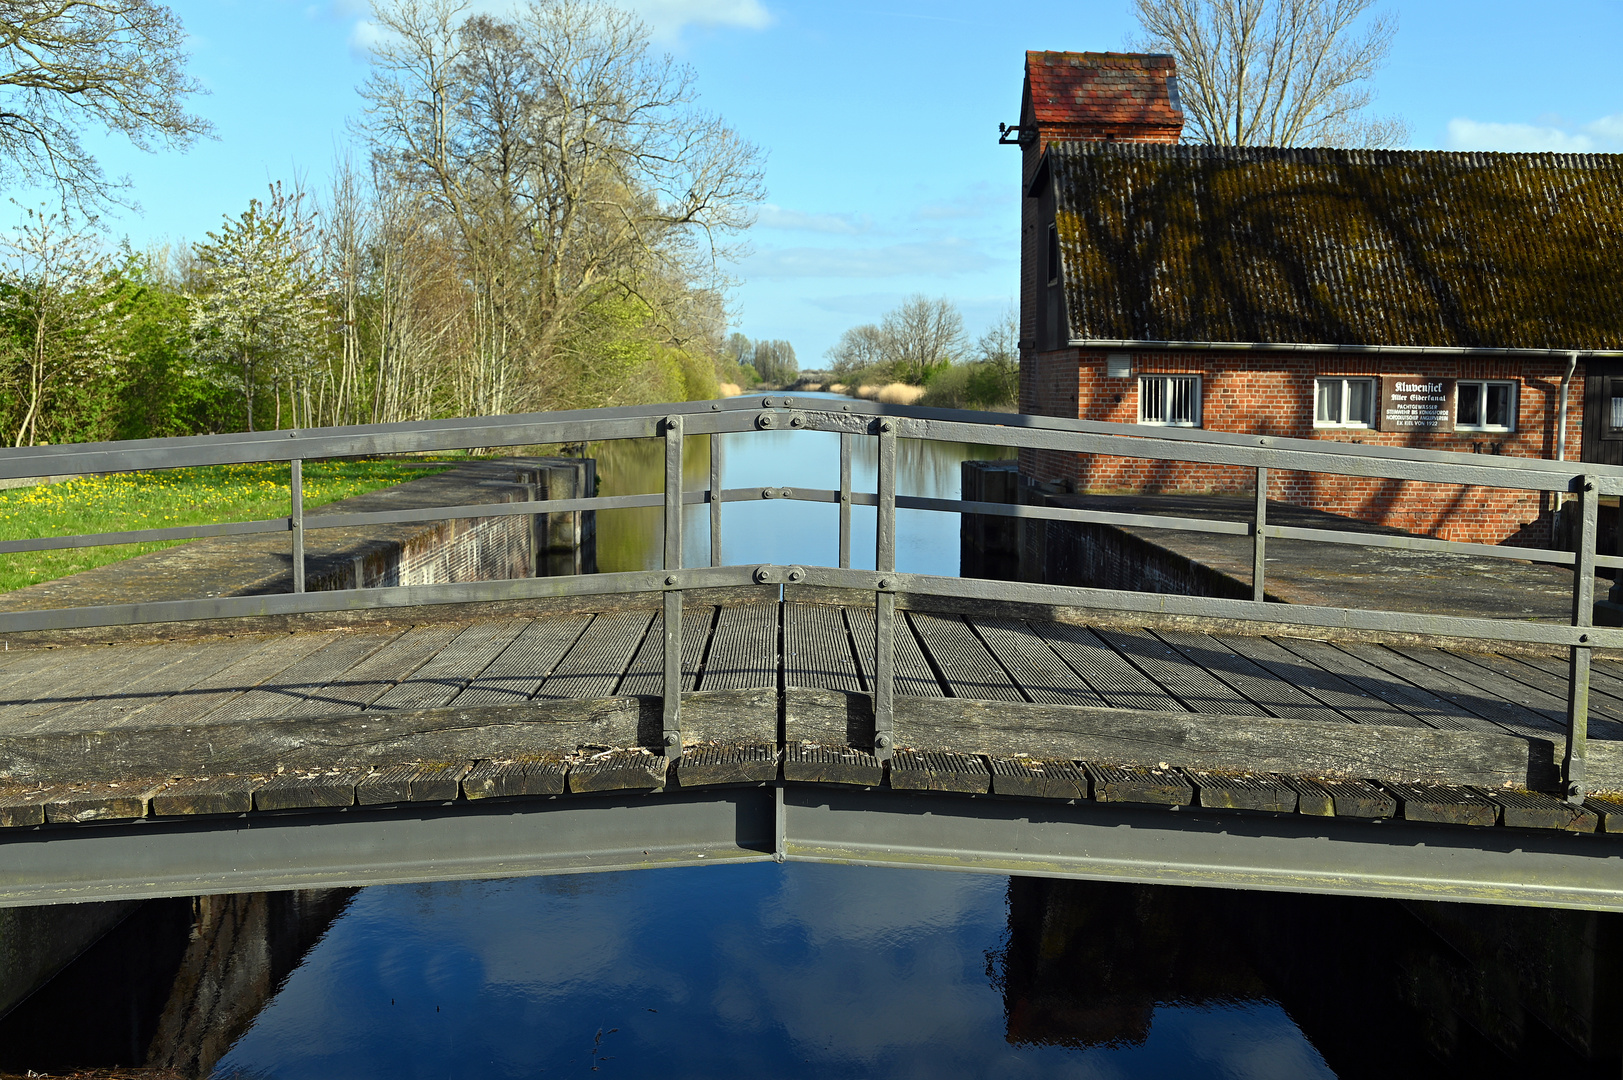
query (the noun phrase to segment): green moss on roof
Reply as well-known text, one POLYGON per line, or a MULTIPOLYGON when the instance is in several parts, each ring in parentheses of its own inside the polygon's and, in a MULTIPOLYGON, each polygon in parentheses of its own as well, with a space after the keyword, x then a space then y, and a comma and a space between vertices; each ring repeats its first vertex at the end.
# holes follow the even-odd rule
POLYGON ((1072 338, 1582 349, 1623 349, 1623 155, 1478 154, 1075 142, 1053 144, 1048 149, 1072 338))

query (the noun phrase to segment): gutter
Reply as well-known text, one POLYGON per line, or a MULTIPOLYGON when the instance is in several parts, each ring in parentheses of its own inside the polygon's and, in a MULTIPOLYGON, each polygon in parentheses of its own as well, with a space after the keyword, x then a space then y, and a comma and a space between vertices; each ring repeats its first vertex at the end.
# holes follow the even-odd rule
POLYGON ((1569 356, 1567 368, 1561 383, 1556 444, 1556 461, 1566 461, 1566 449, 1569 389, 1580 354, 1573 351, 1569 356))
POLYGON ((1623 359, 1623 349, 1599 350, 1541 349, 1490 347, 1331 344, 1327 343, 1162 341, 1122 339, 1095 339, 1075 338, 1068 341, 1068 347, 1141 351, 1188 352, 1266 352, 1360 354, 1414 356, 1564 358, 1575 364, 1578 357, 1623 359))

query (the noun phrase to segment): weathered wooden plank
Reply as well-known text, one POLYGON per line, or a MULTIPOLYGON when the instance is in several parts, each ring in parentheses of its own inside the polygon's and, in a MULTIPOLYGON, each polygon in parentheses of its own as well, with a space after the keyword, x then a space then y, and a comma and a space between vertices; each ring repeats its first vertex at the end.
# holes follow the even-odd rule
MULTIPOLYGON (((1482 654, 1450 650, 1458 659, 1486 669, 1502 677, 1528 686, 1559 704, 1557 719, 1564 723, 1568 684, 1565 662, 1559 675, 1547 672, 1540 666, 1523 662, 1518 658, 1497 654, 1482 654)), ((1623 701, 1604 693, 1592 671, 1590 693, 1590 737, 1615 739, 1623 736, 1623 701)))
POLYGON ((1399 800, 1401 814, 1406 820, 1485 826, 1496 824, 1499 808, 1494 802, 1468 787, 1454 784, 1418 785, 1382 781, 1383 785, 1399 800))
POLYGON ((1143 803, 1174 806, 1187 806, 1193 801, 1194 788, 1184 776, 1170 768, 1145 768, 1116 766, 1085 762, 1083 766, 1089 778, 1094 799, 1102 803, 1143 803))
POLYGON ((1447 700, 1398 678, 1390 672, 1328 642, 1293 638, 1276 638, 1276 642, 1283 648, 1396 708, 1408 713, 1429 727, 1478 731, 1488 730, 1481 718, 1447 700))
POLYGON ((138 819, 146 816, 151 794, 160 786, 160 782, 149 780, 122 780, 113 782, 63 784, 52 789, 46 798, 44 809, 46 821, 55 824, 138 819))
POLYGON ((1205 671, 1146 630, 1095 629, 1099 637, 1192 711, 1205 714, 1246 716, 1263 715, 1264 711, 1222 680, 1205 671))
POLYGON ((700 690, 746 689, 779 686, 779 604, 773 603, 722 608, 719 613, 712 642, 699 683, 700 690))
POLYGON ((928 656, 947 683, 952 696, 984 700, 1025 701, 1024 695, 979 638, 961 617, 912 612, 897 615, 898 626, 904 621, 911 623, 928 656))
POLYGON ((589 616, 567 616, 535 620, 452 701, 451 705, 519 704, 528 700, 576 643, 591 621, 589 616))
POLYGON ((1566 710, 1565 691, 1560 698, 1476 663, 1465 657, 1442 649, 1396 645, 1387 648, 1420 666, 1443 673, 1455 681, 1464 693, 1472 695, 1478 700, 1492 701, 1493 715, 1483 713, 1488 719, 1501 720, 1499 711, 1507 706, 1519 706, 1504 714, 1503 722, 1522 722, 1544 731, 1564 730, 1566 710))
POLYGON ((863 690, 849 633, 840 608, 823 605, 788 603, 784 605, 784 654, 786 686, 857 692, 863 690))
POLYGON ((584 699, 605 696, 614 692, 652 621, 652 613, 645 611, 630 611, 596 616, 536 694, 539 698, 584 699))
POLYGON ((348 807, 354 805, 356 785, 372 772, 369 766, 300 770, 272 775, 256 785, 253 794, 255 809, 262 811, 272 811, 348 807))
POLYGON ((642 750, 614 750, 593 755, 583 760, 571 763, 567 778, 568 790, 573 793, 587 793, 624 790, 655 791, 665 788, 668 761, 665 757, 642 750))
POLYGON ((463 629, 442 649, 415 671, 377 698, 369 709, 415 711, 444 707, 487 667, 528 624, 529 620, 499 620, 487 623, 477 623, 463 629))
POLYGON ((763 743, 749 744, 726 744, 705 743, 685 748, 674 770, 678 786, 689 787, 770 782, 777 779, 779 755, 776 745, 763 743))
POLYGON ((178 779, 166 783, 152 793, 150 803, 152 815, 163 816, 241 814, 250 812, 253 804, 252 794, 257 778, 246 775, 221 775, 212 777, 178 779))
POLYGON ((462 779, 471 771, 472 763, 414 763, 378 768, 356 785, 356 800, 359 805, 373 805, 414 802, 454 802, 460 793, 462 779))
POLYGON ((41 825, 45 820, 45 804, 54 784, 29 784, 0 786, 0 829, 41 825))
MULTIPOLYGON (((1601 658, 1594 658, 1591 667, 1591 698, 1605 700, 1599 710, 1606 716, 1623 718, 1623 678, 1616 674, 1616 665, 1602 663, 1601 658)), ((1569 673, 1569 657, 1513 653, 1509 654, 1494 654, 1495 659, 1505 664, 1531 667, 1563 689, 1566 685, 1569 673)))
POLYGON ((1332 723, 1349 723, 1345 716, 1226 646, 1208 635, 1162 630, 1154 634, 1189 661, 1235 689, 1246 699, 1257 704, 1265 715, 1332 723))
POLYGON ((988 649, 1011 675, 1027 699, 1038 702, 1106 707, 1110 705, 1024 621, 978 618, 969 621, 988 649))
POLYGON ((1297 791, 1279 777, 1266 775, 1238 775, 1186 770, 1185 774, 1194 784, 1199 805, 1205 807, 1291 813, 1296 811, 1299 799, 1297 791))
POLYGON ((174 649, 165 644, 86 649, 81 663, 63 669, 51 688, 27 699, 36 688, 32 686, 18 686, 16 697, 0 707, 0 730, 18 730, 48 726, 51 716, 87 702, 93 702, 117 691, 142 674, 167 667, 179 659, 174 649))
POLYGON ((400 630, 383 634, 344 634, 324 647, 303 657, 273 678, 220 705, 218 709, 200 718, 205 723, 258 722, 279 716, 305 700, 310 695, 398 637, 400 630))
MULTIPOLYGON (((655 615, 633 659, 615 692, 621 696, 663 696, 664 621, 662 612, 655 615)), ((698 606, 684 601, 682 624, 682 655, 683 689, 685 693, 694 689, 709 645, 718 609, 710 606, 698 606)))
POLYGON ((199 679, 181 691, 125 718, 118 726, 123 728, 148 729, 187 725, 263 682, 274 677, 291 665, 330 642, 335 635, 328 633, 282 635, 265 640, 247 655, 210 675, 199 679))
POLYGON ((1031 627, 1112 707, 1156 711, 1182 710, 1184 705, 1105 643, 1089 628, 1069 624, 1030 622, 1031 627))
POLYGON ((1599 822, 1599 831, 1612 834, 1623 833, 1623 798, 1612 796, 1591 796, 1585 800, 1584 807, 1596 814, 1599 822))
POLYGON ((1372 819, 1393 817, 1397 811, 1397 801, 1391 794, 1363 780, 1349 779, 1286 777, 1286 781, 1299 793, 1298 811, 1304 814, 1372 819))
POLYGON ((952 699, 939 700, 909 699, 895 703, 897 743, 921 749, 946 749, 997 756, 1071 758, 1141 766, 1168 765, 1219 772, 1467 782, 1487 786, 1543 787, 1555 781, 1554 744, 1503 733, 1322 723, 1281 718, 1212 716, 1182 712, 1155 712, 952 699))
POLYGON ((524 796, 555 796, 565 793, 567 766, 560 760, 548 761, 487 761, 478 763, 462 780, 462 792, 470 800, 524 796))
POLYGON ((900 790, 944 791, 986 795, 990 789, 990 771, 984 760, 978 756, 948 751, 922 751, 900 750, 894 754, 890 763, 891 788, 900 790))
MULTIPOLYGON (((936 698, 948 696, 936 677, 905 617, 899 616, 895 619, 893 643, 895 670, 894 690, 896 695, 936 698)), ((865 691, 872 692, 871 680, 874 669, 875 617, 873 607, 844 608, 846 619, 856 651, 859 670, 865 691)))
POLYGON ((1599 817, 1593 809, 1573 806, 1558 798, 1542 793, 1509 790, 1489 789, 1483 792, 1500 805, 1501 822, 1508 827, 1547 829, 1586 833, 1597 832, 1599 817))
POLYGON ((0 689, 0 726, 7 726, 16 718, 28 716, 27 707, 37 701, 48 701, 69 692, 70 688, 94 679, 109 666, 126 662, 128 654, 125 649, 106 645, 74 646, 50 651, 56 662, 43 663, 26 678, 21 678, 0 689))
POLYGON ((1088 781, 1085 773, 1072 761, 1027 758, 1023 757, 994 757, 989 759, 993 794, 1034 798, 1075 800, 1088 798, 1088 781))
POLYGON ((783 693, 784 740, 824 746, 849 746, 871 750, 874 736, 874 725, 871 695, 841 691, 790 687, 783 693))
POLYGON ((30 722, 11 726, 10 731, 19 734, 47 730, 67 731, 83 728, 128 723, 150 706, 162 701, 215 674, 254 650, 255 643, 217 642, 176 643, 168 661, 145 671, 134 672, 123 684, 111 692, 51 712, 30 722))
POLYGON ((1502 730, 1526 735, 1550 731, 1548 718, 1508 703, 1490 701, 1478 689, 1434 668, 1413 660, 1385 646, 1360 643, 1342 643, 1340 650, 1447 701, 1465 714, 1458 722, 1484 731, 1490 723, 1502 730))
POLYGON ((296 719, 353 713, 369 707, 380 697, 439 653, 459 633, 460 627, 443 625, 413 627, 280 714, 281 719, 296 719))
POLYGON ((1239 635, 1212 635, 1226 646, 1266 670, 1275 677, 1289 683, 1355 722, 1378 723, 1400 726, 1422 726, 1422 721, 1338 676, 1290 652, 1272 639, 1239 635))
POLYGON ((572 752, 582 745, 635 746, 644 735, 641 708, 637 699, 533 702, 524 706, 487 706, 414 711, 369 711, 349 716, 194 726, 178 741, 170 728, 136 728, 0 739, 0 780, 19 782, 44 781, 63 776, 109 781, 131 776, 212 775, 218 773, 259 773, 419 761, 456 761, 492 758, 527 759, 572 752))
MULTIPOLYGON (((703 690, 684 695, 682 709, 682 725, 685 740, 700 743, 715 743, 731 745, 776 744, 779 738, 780 697, 773 687, 729 690, 703 690)), ((662 720, 653 723, 652 737, 643 741, 643 745, 657 745, 662 729, 662 720)), ((651 720, 660 713, 659 704, 654 699, 647 709, 651 720)))
POLYGON ((783 762, 783 776, 786 781, 877 787, 883 782, 884 766, 873 754, 841 746, 825 746, 796 742, 786 744, 783 762))

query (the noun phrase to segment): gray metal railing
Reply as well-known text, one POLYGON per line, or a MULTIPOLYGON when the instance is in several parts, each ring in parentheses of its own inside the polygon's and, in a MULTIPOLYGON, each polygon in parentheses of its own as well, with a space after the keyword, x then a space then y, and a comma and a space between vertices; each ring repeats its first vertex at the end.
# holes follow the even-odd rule
POLYGON ((1217 432, 903 407, 773 394, 711 402, 338 428, 0 450, 0 479, 262 462, 288 462, 291 512, 286 518, 0 542, 0 553, 285 531, 291 534, 294 590, 280 595, 217 597, 0 613, 0 633, 562 596, 663 593, 665 751, 674 758, 682 752, 681 676, 683 593, 691 589, 754 584, 794 584, 870 592, 875 604, 875 662, 872 682, 876 754, 886 759, 893 749, 895 599, 907 594, 1223 618, 1258 623, 1403 633, 1557 646, 1570 651, 1570 684, 1564 776, 1570 801, 1584 798, 1590 655, 1594 647, 1623 648, 1623 629, 1591 626, 1595 569, 1623 567, 1623 557, 1596 555, 1598 498, 1623 493, 1623 468, 1217 432), (661 570, 311 593, 304 590, 304 532, 445 519, 657 506, 663 509, 664 538, 661 570), (1252 537, 1253 589, 1249 600, 901 573, 895 569, 897 509, 1170 529, 1252 537), (306 459, 630 439, 661 438, 664 448, 664 488, 660 493, 474 504, 426 509, 304 516, 301 463, 306 459), (1230 521, 910 496, 897 493, 897 441, 899 437, 1254 469, 1257 494, 1249 520, 1230 521), (1265 602, 1266 544, 1269 538, 1465 554, 1569 566, 1574 570, 1572 619, 1566 624, 1265 602), (1423 483, 1551 492, 1577 496, 1576 552, 1274 525, 1266 518, 1269 469, 1423 483), (838 566, 722 565, 722 504, 775 498, 838 504, 838 566), (839 488, 722 488, 721 435, 782 428, 839 434, 839 488), (709 567, 684 568, 682 536, 686 506, 709 506, 709 567), (852 512, 854 506, 876 507, 875 569, 852 568, 852 512), (690 436, 712 439, 708 487, 683 490, 684 446, 690 436), (876 440, 877 491, 852 490, 852 460, 858 437, 876 440))

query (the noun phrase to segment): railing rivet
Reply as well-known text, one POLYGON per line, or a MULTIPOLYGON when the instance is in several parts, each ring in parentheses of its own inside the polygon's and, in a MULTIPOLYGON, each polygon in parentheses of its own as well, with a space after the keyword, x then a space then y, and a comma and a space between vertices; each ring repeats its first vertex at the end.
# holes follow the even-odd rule
POLYGON ((772 498, 774 494, 773 489, 769 488, 763 488, 761 491, 761 497, 764 499, 768 499, 772 498))
POLYGON ((680 416, 668 416, 664 422, 668 430, 675 431, 680 430, 682 426, 682 421, 680 416))
POLYGON ((790 426, 794 428, 799 428, 804 426, 804 419, 799 416, 793 416, 790 420, 790 426))
POLYGON ((711 411, 720 411, 722 405, 718 402, 714 402, 710 404, 711 411))
POLYGON ((891 580, 887 578, 880 578, 877 584, 879 589, 887 589, 891 588, 892 584, 891 580))
POLYGON ((877 748, 882 750, 886 748, 890 745, 890 741, 888 737, 881 735, 875 739, 875 744, 877 748))
POLYGON ((807 575, 803 567, 795 566, 790 568, 787 574, 788 581, 797 582, 803 579, 807 575))
POLYGON ((1586 634, 1581 634, 1578 640, 1582 643, 1587 643, 1589 640, 1589 636, 1586 634))
POLYGON ((676 734, 665 735, 664 744, 667 746, 675 746, 678 740, 676 734))
POLYGON ((889 433, 895 431, 895 426, 893 421, 887 419, 880 422, 879 429, 882 432, 889 433))
POLYGON ((766 583, 771 576, 771 567, 764 565, 756 568, 753 575, 755 580, 759 583, 766 583))
POLYGON ((677 584, 678 580, 677 576, 673 575, 668 575, 665 579, 665 584, 669 586, 673 586, 677 584))
POLYGON ((756 424, 758 428, 765 429, 769 429, 776 426, 776 417, 771 413, 760 413, 756 419, 756 424))

